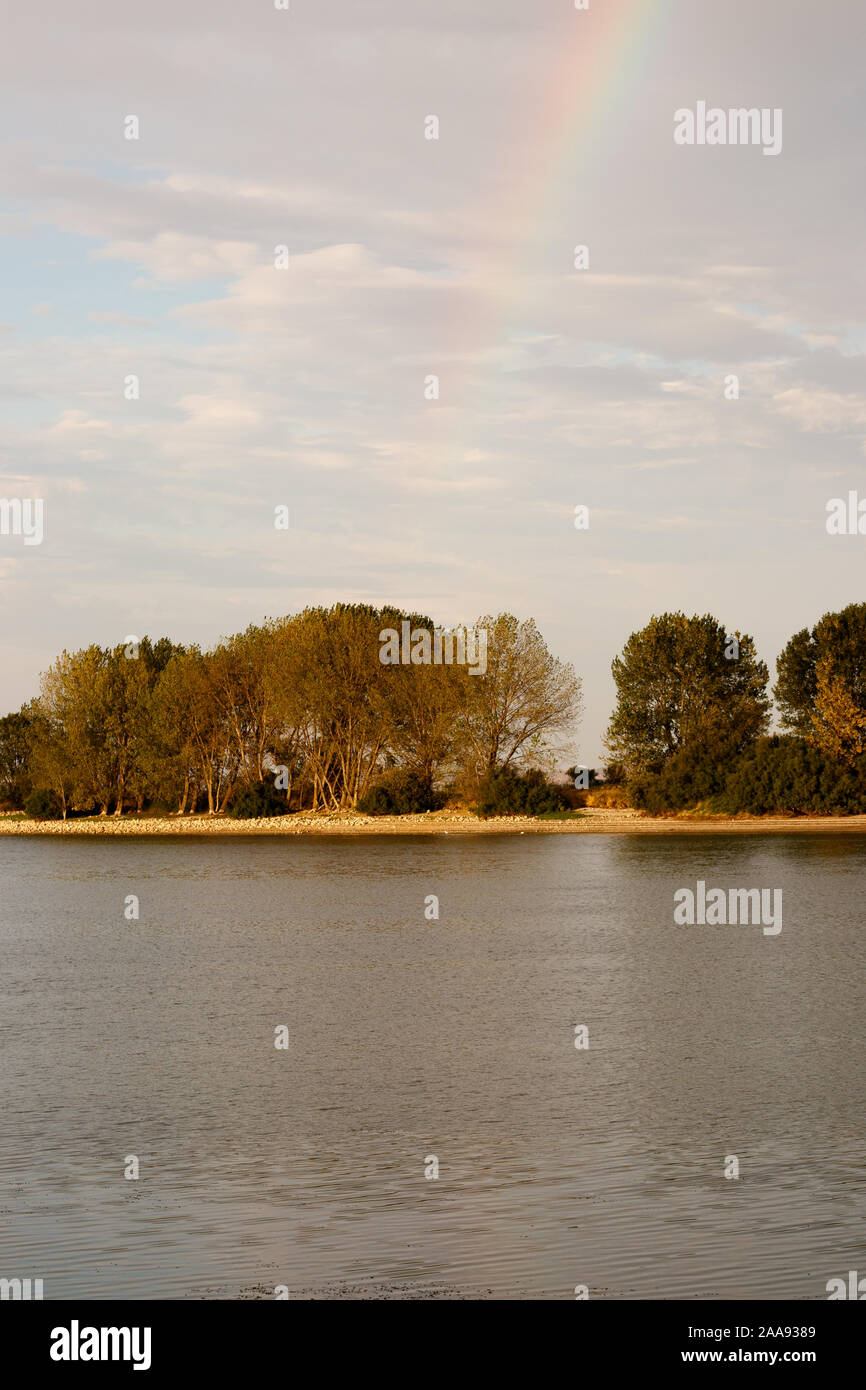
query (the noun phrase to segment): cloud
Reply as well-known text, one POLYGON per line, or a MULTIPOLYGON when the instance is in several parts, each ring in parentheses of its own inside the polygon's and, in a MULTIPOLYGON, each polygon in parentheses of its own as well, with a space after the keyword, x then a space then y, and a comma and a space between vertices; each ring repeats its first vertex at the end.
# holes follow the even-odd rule
POLYGON ((110 312, 90 311, 87 315, 88 321, 96 323, 124 327, 154 326, 154 320, 136 317, 110 312))
POLYGON ((776 393, 773 398, 773 406, 781 414, 794 420, 800 428, 810 432, 831 433, 859 433, 866 430, 866 397, 804 387, 796 387, 776 393))
POLYGON ((14 211, 0 219, 10 276, 0 361, 6 427, 0 466, 57 502, 39 563, 8 571, 6 704, 31 694, 39 661, 58 648, 165 623, 177 638, 206 640, 269 612, 351 596, 402 601, 446 619, 503 607, 537 615, 559 654, 579 665, 588 693, 583 746, 590 761, 610 706, 610 657, 653 610, 690 604, 760 629, 770 654, 812 616, 856 594, 862 563, 852 547, 825 553, 823 477, 859 477, 865 428, 860 236, 866 193, 855 177, 864 113, 855 3, 841 0, 820 18, 781 1, 683 8, 673 29, 651 15, 638 50, 604 47, 604 9, 443 0, 432 10, 391 0, 274 9, 222 0, 154 1, 140 14, 101 0, 51 13, 22 7, 0 57, 5 97, 16 117, 0 149, 0 171, 14 211), (684 81, 735 106, 769 81, 786 114, 783 158, 749 160, 750 151, 675 150, 670 129, 684 81), (603 104, 586 82, 607 55, 618 99, 603 104), (272 525, 276 502, 290 505, 293 530, 279 538, 272 525), (591 531, 574 532, 573 505, 590 505, 591 531), (123 140, 125 113, 140 115, 141 140, 123 140), (590 246, 590 271, 572 268, 576 243, 590 246), (424 141, 427 113, 440 115, 440 141, 424 141), (140 377, 141 400, 123 400, 127 374, 140 377), (726 374, 740 377, 740 400, 723 399, 726 374), (424 401, 424 379, 439 376, 440 399, 424 401), (274 268, 274 247, 289 246, 289 269, 274 268))
POLYGON ((149 240, 122 240, 109 242, 95 253, 96 257, 127 261, 147 269, 154 280, 173 282, 234 278, 255 266, 263 251, 252 243, 235 241, 216 241, 166 230, 149 240))

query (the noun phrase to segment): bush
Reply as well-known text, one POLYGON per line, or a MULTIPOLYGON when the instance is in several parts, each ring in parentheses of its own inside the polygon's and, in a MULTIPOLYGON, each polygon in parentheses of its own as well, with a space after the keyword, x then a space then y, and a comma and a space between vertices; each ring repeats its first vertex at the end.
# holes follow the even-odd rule
POLYGON ((625 784, 610 784, 606 782, 586 792, 585 803, 588 807, 610 809, 627 809, 630 804, 625 784))
POLYGON ((357 808, 361 813, 374 816, 412 814, 441 809, 445 799, 443 795, 435 791, 430 781, 411 772, 399 770, 386 776, 368 790, 366 794, 357 802, 357 808))
POLYGON ((704 750, 697 748, 679 750, 661 770, 635 779, 629 786, 630 804, 653 815, 701 806, 704 811, 719 814, 854 814, 866 812, 866 756, 849 769, 795 735, 779 735, 763 738, 739 756, 725 758, 722 749, 704 750))
POLYGON ((694 744, 678 750, 660 770, 637 777, 629 784, 628 793, 632 807, 654 814, 682 810, 708 800, 724 790, 732 770, 739 765, 740 759, 732 742, 716 741, 712 745, 694 744))
POLYGON ((549 785, 542 771, 531 769, 522 775, 507 767, 500 772, 488 775, 482 782, 479 789, 479 800, 474 812, 481 817, 516 815, 534 816, 567 809, 569 804, 564 789, 549 785))
POLYGON ((866 757, 861 757, 852 769, 831 760, 823 753, 796 736, 782 735, 761 740, 733 769, 717 804, 728 813, 768 814, 782 812, 817 814, 856 814, 866 812, 866 757))
POLYGON ((7 811, 19 811, 23 809, 26 800, 33 788, 29 778, 24 775, 14 780, 0 784, 0 810, 7 811))
POLYGON ((44 788, 35 788, 26 799, 24 809, 28 816, 37 820, 56 820, 62 818, 62 806, 59 798, 54 791, 44 788))
POLYGON ((605 785, 617 786, 624 785, 628 779, 625 767, 621 762, 613 761, 606 765, 604 771, 605 785))
POLYGON ((285 794, 278 791, 271 781, 261 781, 242 788, 236 793, 229 811, 230 816, 241 819, 268 818, 285 814, 289 808, 285 794))

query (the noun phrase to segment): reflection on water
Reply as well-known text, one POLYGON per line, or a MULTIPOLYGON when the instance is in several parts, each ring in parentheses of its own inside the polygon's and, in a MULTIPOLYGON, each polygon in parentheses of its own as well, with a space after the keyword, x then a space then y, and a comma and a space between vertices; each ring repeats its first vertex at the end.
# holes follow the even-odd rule
POLYGON ((864 868, 866 841, 855 835, 639 836, 189 840, 0 840, 2 1123, 0 1130, 0 1277, 43 1277, 46 1298, 269 1297, 284 1283, 292 1296, 569 1298, 581 1283, 595 1296, 626 1298, 824 1298, 827 1279, 865 1266, 864 868), (701 878, 710 886, 782 888, 785 926, 777 938, 755 926, 675 927, 672 894, 701 878), (140 896, 140 921, 124 920, 124 899, 140 896), (724 1180, 725 1156, 738 1155, 741 1179, 724 1180), (574 1049, 574 1025, 589 1028, 589 1050, 574 1049), (140 1181, 123 1179, 129 1154, 140 1158, 140 1181), (424 918, 429 893, 440 897, 439 921, 424 918), (289 1051, 274 1048, 274 1029, 289 1027, 289 1051), (439 1158, 439 1181, 424 1180, 427 1156, 439 1158))

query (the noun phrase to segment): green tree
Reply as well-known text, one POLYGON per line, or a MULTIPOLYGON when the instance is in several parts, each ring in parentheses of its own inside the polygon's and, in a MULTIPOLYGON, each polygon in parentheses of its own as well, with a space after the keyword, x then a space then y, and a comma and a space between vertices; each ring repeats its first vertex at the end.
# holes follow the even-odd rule
POLYGON ((770 705, 766 692, 768 673, 766 665, 757 659, 752 638, 738 632, 729 635, 711 615, 687 617, 678 611, 653 617, 645 628, 631 635, 621 655, 611 663, 618 699, 607 731, 607 746, 615 762, 623 765, 630 779, 660 772, 681 750, 706 750, 711 757, 721 747, 726 758, 733 758, 767 730, 770 705))
POLYGON ((171 658, 161 676, 156 693, 157 709, 154 722, 164 753, 164 767, 185 778, 180 810, 195 810, 200 789, 206 794, 209 815, 224 810, 237 780, 240 759, 225 710, 218 696, 218 687, 221 676, 218 658, 191 646, 171 658))
POLYGON ((30 721, 28 771, 34 788, 49 789, 55 793, 61 808, 62 819, 66 819, 68 811, 72 805, 76 790, 76 759, 72 746, 61 721, 48 715, 41 701, 37 699, 25 707, 30 721))
POLYGON ((234 744, 240 779, 250 785, 263 781, 269 754, 278 742, 281 724, 278 700, 272 675, 277 643, 275 624, 267 623, 261 626, 251 625, 242 633, 221 641, 211 656, 214 694, 234 744))
MULTIPOLYGON (((461 697, 463 687, 460 670, 455 665, 441 664, 396 665, 386 669, 387 701, 390 735, 388 741, 395 757, 420 787, 431 788, 452 764, 460 749, 462 704, 461 697)), ((432 621, 427 620, 428 628, 433 631, 432 621)))
POLYGON ((32 719, 26 708, 0 718, 0 801, 20 809, 32 786, 28 770, 31 748, 32 719))
POLYGON ((285 678, 291 694, 291 707, 286 707, 285 716, 297 729, 299 746, 312 786, 312 808, 353 809, 368 790, 382 759, 394 742, 395 718, 390 702, 397 668, 380 662, 380 634, 387 629, 397 629, 407 617, 413 627, 430 624, 427 619, 388 608, 379 609, 363 604, 338 604, 329 609, 309 608, 290 621, 285 652, 285 678))
POLYGON ((839 612, 825 613, 812 630, 804 629, 792 637, 777 660, 777 680, 773 691, 784 727, 807 738, 814 736, 817 718, 820 726, 819 695, 819 666, 830 661, 835 687, 844 689, 853 709, 866 714, 866 603, 850 604, 839 612))
POLYGON ((110 654, 94 645, 74 653, 64 652, 41 678, 40 706, 47 717, 54 739, 66 747, 76 803, 96 803, 102 815, 107 813, 116 787, 116 762, 109 729, 109 687, 112 678, 110 654))

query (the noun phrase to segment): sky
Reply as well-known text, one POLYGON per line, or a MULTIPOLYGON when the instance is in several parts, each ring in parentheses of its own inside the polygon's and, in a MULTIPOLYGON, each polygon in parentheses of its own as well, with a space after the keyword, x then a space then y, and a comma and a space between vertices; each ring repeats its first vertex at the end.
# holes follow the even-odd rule
POLYGON ((554 654, 573 663, 584 684, 580 737, 564 760, 599 765, 614 692, 609 666, 631 633, 660 611, 711 612, 729 629, 751 633, 770 668, 789 637, 828 611, 865 598, 866 537, 827 534, 827 501, 866 489, 863 47, 866 23, 862 0, 705 0, 523 0, 291 0, 287 11, 266 0, 148 0, 148 5, 52 1, 8 7, 0 56, 0 497, 45 499, 43 544, 0 534, 0 708, 18 708, 59 651, 149 634, 208 645, 251 622, 338 600, 398 605, 447 625, 506 610, 536 620, 554 654), (781 110, 782 146, 675 144, 675 112, 698 106, 781 110), (276 507, 289 507, 289 530, 274 528, 276 507), (575 507, 588 507, 589 528, 575 529, 575 507))

